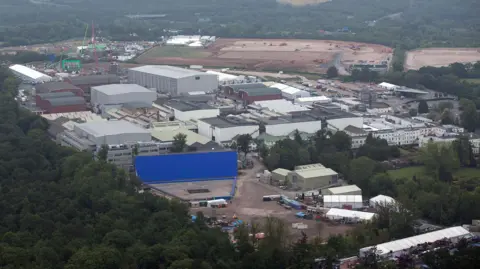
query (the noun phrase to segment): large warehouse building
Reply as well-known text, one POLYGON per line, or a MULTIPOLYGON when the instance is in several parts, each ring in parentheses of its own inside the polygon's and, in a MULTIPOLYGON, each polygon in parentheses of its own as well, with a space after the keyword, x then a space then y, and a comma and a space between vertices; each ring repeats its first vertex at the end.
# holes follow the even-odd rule
POLYGON ((134 84, 109 84, 111 85, 95 86, 91 88, 91 105, 98 108, 102 111, 104 107, 111 105, 134 104, 138 107, 151 107, 153 102, 157 99, 157 93, 151 90, 145 88, 141 86, 134 84))
POLYGON ((61 92, 71 92, 75 94, 77 96, 84 96, 84 94, 83 90, 69 83, 65 82, 47 82, 45 83, 38 84, 35 86, 35 90, 36 94, 50 93, 61 92))
POLYGON ((84 98, 76 95, 71 92, 54 92, 50 93, 37 94, 35 97, 36 101, 36 106, 40 108, 45 114, 58 113, 67 113, 72 112, 87 111, 86 103, 84 98))
POLYGON ((111 74, 107 74, 105 75, 96 75, 78 76, 65 78, 65 81, 70 83, 75 86, 81 88, 84 92, 85 94, 89 95, 90 93, 91 87, 112 84, 116 84, 120 83, 120 79, 118 76, 111 74))
POLYGON ((21 79, 23 81, 29 83, 40 83, 47 82, 52 80, 52 77, 37 71, 31 68, 21 65, 16 64, 9 67, 9 68, 13 73, 15 75, 21 79))
POLYGON ((62 137, 62 144, 73 147, 80 150, 93 150, 102 145, 118 145, 130 142, 144 141, 145 142, 151 141, 151 133, 147 130, 137 126, 129 122, 121 120, 118 121, 114 120, 108 121, 98 121, 76 124, 75 125, 72 131, 66 131, 62 137))
POLYGON ((210 74, 194 70, 177 67, 162 65, 147 65, 134 68, 128 69, 128 79, 130 83, 134 83, 149 88, 155 88, 158 92, 170 94, 174 96, 197 91, 210 92, 217 89, 219 84, 218 76, 214 74, 210 74))

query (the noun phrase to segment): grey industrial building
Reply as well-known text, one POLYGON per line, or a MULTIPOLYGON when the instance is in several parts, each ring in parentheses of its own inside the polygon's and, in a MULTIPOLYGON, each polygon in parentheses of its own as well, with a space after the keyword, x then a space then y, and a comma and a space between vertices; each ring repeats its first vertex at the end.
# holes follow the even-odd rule
POLYGON ((61 145, 72 147, 78 150, 85 151, 94 152, 96 156, 103 145, 108 145, 107 161, 115 164, 125 169, 131 169, 133 162, 134 156, 150 156, 168 153, 168 149, 171 147, 171 143, 164 143, 152 141, 151 133, 149 131, 124 120, 112 120, 108 121, 98 121, 76 124, 74 125, 73 130, 66 130, 56 136, 61 145))
POLYGON ((108 105, 113 105, 134 104, 138 107, 151 107, 153 103, 157 98, 157 93, 153 91, 138 85, 134 84, 109 84, 111 85, 95 86, 91 88, 91 102, 92 106, 102 108, 108 105))
POLYGON ((166 93, 175 96, 191 92, 203 91, 204 92, 210 92, 217 89, 219 84, 218 77, 217 75, 202 72, 194 70, 177 67, 162 65, 147 65, 134 68, 130 68, 128 71, 128 79, 129 83, 134 83, 149 88, 154 88, 160 93, 166 93))

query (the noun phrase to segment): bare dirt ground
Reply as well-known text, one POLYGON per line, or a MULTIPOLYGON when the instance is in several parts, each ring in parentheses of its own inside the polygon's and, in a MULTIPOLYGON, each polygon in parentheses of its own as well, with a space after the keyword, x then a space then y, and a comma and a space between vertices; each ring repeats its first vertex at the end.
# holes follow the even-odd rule
POLYGON ((323 73, 332 64, 334 60, 340 56, 340 61, 350 64, 362 61, 371 62, 379 62, 387 60, 391 55, 392 50, 385 46, 370 44, 350 42, 319 40, 277 39, 239 39, 221 38, 206 49, 197 49, 209 52, 208 57, 198 58, 164 57, 150 58, 142 58, 142 64, 153 64, 196 65, 226 67, 234 67, 251 70, 275 70, 316 73, 323 73))
MULTIPOLYGON (((235 197, 232 202, 227 208, 215 209, 215 213, 217 216, 226 215, 229 219, 235 214, 238 218, 247 222, 254 221, 260 222, 264 218, 270 216, 284 220, 289 227, 292 227, 292 224, 301 222, 308 225, 308 229, 302 230, 310 237, 318 236, 325 238, 331 235, 344 233, 353 228, 353 226, 341 225, 330 225, 324 222, 319 222, 312 220, 299 219, 295 217, 295 213, 300 212, 295 210, 286 210, 274 201, 268 202, 262 202, 262 196, 269 195, 282 194, 280 190, 275 187, 260 182, 255 177, 256 173, 264 169, 258 161, 255 161, 255 169, 244 170, 245 174, 240 176, 237 182, 237 191, 235 197)), ((203 211, 207 215, 212 215, 212 209, 208 208, 197 208, 191 211, 195 212, 199 210, 203 211)), ((291 228, 292 236, 295 238, 301 235, 300 230, 291 228)))
POLYGON ((456 62, 465 63, 480 61, 480 48, 431 48, 427 49, 420 49, 407 52, 405 63, 405 69, 412 69, 416 70, 422 67, 429 66, 439 67, 448 65, 456 62))

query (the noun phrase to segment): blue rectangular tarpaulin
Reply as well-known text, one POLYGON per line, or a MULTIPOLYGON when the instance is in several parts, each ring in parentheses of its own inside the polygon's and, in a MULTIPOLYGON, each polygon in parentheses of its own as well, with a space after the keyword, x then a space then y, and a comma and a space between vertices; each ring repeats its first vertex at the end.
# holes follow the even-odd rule
POLYGON ((135 167, 137 175, 144 183, 165 183, 184 182, 227 179, 232 180, 237 176, 237 151, 222 151, 220 152, 200 152, 162 155, 156 156, 137 156, 135 160, 135 167))

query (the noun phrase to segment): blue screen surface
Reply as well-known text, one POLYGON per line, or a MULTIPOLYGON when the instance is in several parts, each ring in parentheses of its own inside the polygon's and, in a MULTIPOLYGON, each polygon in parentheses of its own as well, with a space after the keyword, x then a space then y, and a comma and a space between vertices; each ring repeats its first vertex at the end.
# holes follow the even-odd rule
POLYGON ((138 177, 144 182, 153 183, 161 183, 182 182, 208 180, 231 179, 237 176, 237 151, 223 151, 221 152, 201 152, 178 154, 172 154, 156 156, 137 156, 135 160, 135 166, 138 177))

